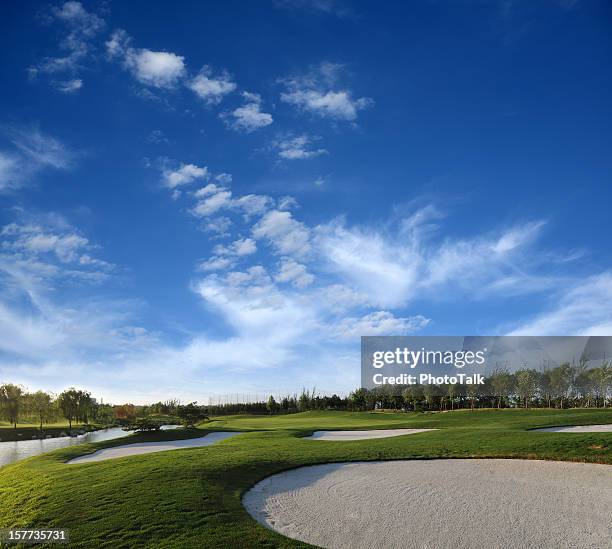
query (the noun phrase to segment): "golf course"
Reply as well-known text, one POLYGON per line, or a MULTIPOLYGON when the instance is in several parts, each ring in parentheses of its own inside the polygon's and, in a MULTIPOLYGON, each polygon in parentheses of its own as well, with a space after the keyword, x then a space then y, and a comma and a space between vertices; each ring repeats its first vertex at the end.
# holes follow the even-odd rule
MULTIPOLYGON (((417 460, 421 463, 456 463, 467 470, 466 461, 509 464, 511 460, 504 482, 510 484, 527 459, 555 462, 556 478, 563 478, 565 467, 588 467, 580 463, 561 464, 557 462, 587 462, 598 477, 612 478, 607 469, 612 463, 612 432, 545 432, 532 429, 574 425, 612 425, 612 409, 488 409, 474 411, 408 413, 316 411, 283 415, 213 417, 198 428, 134 435, 120 440, 69 447, 0 468, 0 528, 68 528, 72 547, 306 547, 312 545, 281 535, 259 523, 244 507, 250 489, 268 477, 304 466, 351 462, 382 462, 390 460, 417 460), (69 460, 104 449, 126 445, 204 437, 210 432, 239 433, 204 447, 190 447, 67 465, 69 460), (353 431, 388 429, 429 429, 400 436, 358 440, 308 438, 317 431, 353 431)), ((352 499, 368 501, 369 491, 353 478, 352 499)), ((610 500, 610 488, 591 478, 603 501, 610 500)), ((350 525, 339 523, 346 545, 350 547, 350 525)), ((417 543, 406 525, 406 545, 417 543)), ((394 504, 419 505, 414 501, 398 500, 394 504)), ((555 499, 554 494, 540 493, 540 499, 555 499)), ((589 504, 579 500, 582 509, 589 504)))

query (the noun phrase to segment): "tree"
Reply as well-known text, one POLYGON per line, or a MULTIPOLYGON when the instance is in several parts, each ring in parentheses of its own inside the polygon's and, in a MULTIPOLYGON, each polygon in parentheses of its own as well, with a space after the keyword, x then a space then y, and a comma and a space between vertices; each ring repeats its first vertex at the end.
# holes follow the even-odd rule
POLYGON ((447 394, 449 401, 450 399, 451 406, 451 410, 454 410, 454 404, 455 398, 457 394, 457 386, 451 383, 447 385, 447 394))
POLYGON ((517 387, 517 393, 520 400, 524 402, 524 407, 527 408, 529 403, 533 398, 537 392, 538 385, 537 384, 538 379, 537 372, 531 369, 523 369, 516 371, 515 375, 517 387))
POLYGON ((601 398, 602 402, 602 407, 606 407, 607 396, 612 386, 612 362, 608 360, 603 362, 598 368, 591 369, 591 375, 594 381, 595 394, 597 399, 601 398))
POLYGON ((502 400, 508 399, 513 389, 513 376, 504 368, 494 371, 491 377, 491 383, 494 393, 497 398, 497 408, 501 408, 502 400))
POLYGON ((404 401, 407 406, 411 404, 413 408, 413 411, 417 411, 416 410, 418 399, 418 390, 416 385, 408 385, 403 392, 404 401))
POLYGON ((564 363, 559 366, 551 370, 550 375, 551 386, 553 393, 559 400, 560 404, 560 408, 563 408, 564 400, 568 394, 571 386, 571 381, 573 376, 572 369, 569 363, 564 363))
POLYGON ((0 412, 9 422, 13 424, 15 429, 16 429, 24 396, 23 388, 14 384, 5 384, 0 386, 0 412))
POLYGON ((30 409, 36 416, 39 421, 40 427, 40 431, 42 432, 44 422, 48 421, 52 414, 53 410, 53 403, 51 395, 43 391, 40 390, 29 395, 29 405, 30 409))
POLYGON ((177 415, 186 427, 193 427, 202 421, 209 419, 203 407, 197 405, 197 402, 193 402, 186 405, 181 405, 177 406, 177 415))
POLYGON ((269 412, 270 416, 274 414, 279 410, 279 406, 275 399, 274 398, 271 394, 267 402, 267 408, 269 412))
POLYGON ((354 410, 361 410, 365 409, 366 405, 366 389, 360 388, 351 393, 349 396, 349 400, 354 410))
POLYGON ((77 416, 79 409, 79 404, 80 392, 74 388, 69 388, 61 393, 58 397, 57 401, 58 405, 64 416, 69 422, 69 429, 72 430, 72 422, 77 416))
POLYGON ((476 399, 479 395, 480 389, 480 385, 476 384, 468 384, 466 387, 466 393, 470 401, 470 408, 473 412, 474 408, 476 399))
POLYGON ((95 404, 95 399, 91 399, 91 395, 88 391, 78 390, 76 395, 77 403, 77 408, 76 417, 82 421, 83 423, 88 424, 90 415, 95 404))

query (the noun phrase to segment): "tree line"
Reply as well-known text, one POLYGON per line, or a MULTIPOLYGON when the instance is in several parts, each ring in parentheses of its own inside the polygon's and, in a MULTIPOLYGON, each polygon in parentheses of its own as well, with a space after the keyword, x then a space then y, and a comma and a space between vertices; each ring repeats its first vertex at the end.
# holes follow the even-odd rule
POLYGON ((73 423, 107 425, 132 425, 138 419, 159 416, 179 419, 187 425, 214 415, 253 414, 287 414, 313 410, 338 410, 361 411, 384 409, 411 411, 423 411, 486 408, 531 407, 565 408, 578 407, 606 407, 612 405, 612 361, 605 361, 599 367, 588 368, 585 360, 581 359, 577 364, 564 363, 557 367, 538 370, 525 367, 512 372, 505 368, 499 368, 487 376, 484 385, 389 385, 370 390, 361 388, 344 397, 334 394, 330 396, 318 394, 315 388, 283 397, 277 401, 272 395, 266 402, 232 403, 204 406, 193 403, 182 405, 176 399, 142 406, 129 404, 113 405, 98 403, 88 391, 72 388, 67 389, 56 396, 44 391, 28 392, 24 387, 10 383, 0 385, 0 418, 15 426, 23 420, 37 423, 42 431, 43 423, 51 423, 66 419, 71 430, 73 423))
POLYGON ((104 427, 117 426, 141 431, 159 429, 163 423, 181 423, 187 427, 192 426, 208 418, 206 408, 194 402, 183 405, 176 399, 145 405, 122 404, 118 405, 105 404, 97 401, 88 391, 71 387, 56 395, 42 390, 31 392, 21 385, 7 383, 0 385, 0 419, 10 423, 16 429, 19 422, 36 423, 42 433, 44 424, 54 423, 65 420, 68 424, 71 432, 74 423, 104 427))
POLYGON ((536 407, 558 408, 587 407, 606 407, 612 403, 612 363, 608 361, 604 362, 598 367, 588 368, 585 360, 581 360, 578 364, 565 363, 553 368, 539 370, 525 367, 512 372, 505 368, 499 368, 486 377, 484 385, 430 385, 386 386, 373 390, 359 389, 349 394, 349 409, 366 410, 380 409, 409 410, 444 410, 462 408, 481 408, 536 407))
POLYGON ((21 385, 8 383, 0 385, 0 418, 17 428, 17 424, 24 421, 37 423, 42 431, 43 424, 54 423, 66 419, 71 430, 73 423, 89 424, 94 423, 111 423, 115 417, 113 407, 99 403, 92 397, 90 392, 73 388, 67 389, 57 395, 42 390, 30 392, 21 385))
POLYGON ((242 413, 262 413, 275 414, 327 409, 362 411, 381 409, 412 411, 441 411, 459 409, 529 407, 565 408, 580 407, 606 407, 612 405, 612 361, 605 361, 599 367, 587 368, 587 361, 582 359, 576 364, 565 363, 556 367, 539 370, 525 367, 512 372, 505 368, 498 368, 486 377, 484 385, 388 385, 373 389, 360 388, 352 392, 346 397, 317 395, 315 390, 303 390, 301 394, 283 398, 279 403, 272 395, 265 403, 228 404, 214 407, 214 415, 242 413))

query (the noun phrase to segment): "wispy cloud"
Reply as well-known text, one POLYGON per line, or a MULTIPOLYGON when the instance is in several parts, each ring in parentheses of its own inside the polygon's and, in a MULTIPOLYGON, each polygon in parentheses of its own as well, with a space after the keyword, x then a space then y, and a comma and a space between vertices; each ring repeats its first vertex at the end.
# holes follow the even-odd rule
POLYGON ((260 95, 248 92, 243 92, 242 96, 244 100, 244 104, 230 112, 223 113, 219 116, 225 121, 227 127, 238 132, 251 133, 257 130, 268 126, 273 123, 273 119, 272 115, 261 110, 262 104, 262 100, 260 95))
POLYGON ((200 167, 194 164, 181 164, 177 169, 163 169, 163 175, 164 183, 168 188, 173 189, 200 179, 207 179, 209 176, 208 168, 206 166, 200 167))
POLYGON ((347 317, 340 320, 337 324, 333 326, 331 332, 335 337, 356 341, 364 334, 372 336, 383 335, 407 335, 420 331, 428 325, 430 320, 421 315, 409 317, 395 317, 394 314, 388 311, 376 311, 358 318, 354 317, 347 317))
POLYGON ((201 70, 199 74, 187 83, 187 87, 193 91, 197 96, 209 105, 215 105, 220 103, 225 96, 236 90, 237 84, 233 82, 230 76, 227 72, 223 72, 215 77, 212 70, 209 66, 204 66, 201 70))
POLYGON ((284 255, 294 255, 298 257, 304 256, 310 252, 311 248, 310 237, 311 239, 311 231, 305 224, 293 218, 292 213, 288 211, 271 210, 264 215, 252 228, 252 233, 255 239, 264 239, 271 244, 278 253, 284 255))
POLYGON ((405 228, 390 234, 386 230, 360 226, 348 227, 342 219, 317 227, 313 245, 326 266, 349 284, 369 296, 372 303, 387 307, 400 307, 417 297, 429 293, 439 299, 444 293, 449 297, 470 294, 472 299, 485 295, 523 293, 543 290, 546 286, 543 279, 531 275, 526 272, 538 255, 529 253, 530 246, 543 226, 543 221, 525 223, 490 235, 436 242, 429 234, 414 229, 427 219, 418 212, 399 225, 405 228), (405 226, 411 227, 412 231, 406 232, 405 226))
POLYGON ((311 137, 305 134, 295 136, 290 134, 279 138, 272 143, 277 152, 279 157, 284 160, 301 160, 308 159, 323 155, 328 154, 327 150, 323 148, 311 148, 310 145, 319 138, 311 137))
POLYGON ((43 133, 35 126, 29 127, 6 127, 2 128, 5 137, 11 145, 10 149, 0 150, 0 193, 13 191, 21 187, 35 176, 40 171, 47 168, 66 170, 74 166, 77 155, 57 139, 43 133))
POLYGON ((257 253, 257 246, 255 240, 248 238, 241 238, 233 242, 229 245, 218 245, 214 247, 212 256, 198 265, 198 270, 203 271, 211 271, 226 270, 234 267, 239 259, 257 253))
POLYGON ((325 62, 313 68, 305 74, 289 77, 281 81, 285 87, 285 91, 281 93, 281 101, 296 106, 301 110, 325 118, 341 121, 355 122, 359 112, 373 105, 373 99, 366 97, 354 98, 352 90, 340 84, 345 70, 343 65, 325 62))
POLYGON ((275 276, 275 281, 283 283, 289 283, 298 288, 304 288, 311 285, 314 282, 315 278, 312 274, 308 272, 306 266, 290 258, 283 258, 281 261, 278 272, 275 276))
POLYGON ((90 56, 92 49, 92 40, 106 27, 103 19, 95 13, 87 11, 79 1, 68 1, 53 8, 43 16, 43 20, 49 24, 58 23, 64 26, 65 32, 59 46, 65 55, 45 58, 28 69, 30 76, 35 79, 41 73, 51 78, 50 83, 59 91, 65 93, 73 93, 82 88, 83 80, 77 76, 90 56))
POLYGON ((612 331, 612 273, 606 271, 600 274, 589 277, 566 288, 560 294, 555 293, 553 298, 554 302, 548 309, 527 320, 510 331, 508 335, 602 335, 609 336, 612 331))

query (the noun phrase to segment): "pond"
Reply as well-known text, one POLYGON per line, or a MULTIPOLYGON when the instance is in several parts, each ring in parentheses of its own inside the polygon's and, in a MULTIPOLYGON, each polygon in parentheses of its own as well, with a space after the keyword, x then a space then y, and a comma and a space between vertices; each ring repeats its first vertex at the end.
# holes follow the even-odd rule
MULTIPOLYGON (((125 431, 118 427, 89 432, 83 435, 72 437, 68 437, 70 436, 45 439, 0 442, 0 467, 34 456, 54 450, 80 444, 105 441, 125 437, 131 434, 134 431, 125 431)), ((173 425, 162 425, 163 430, 176 428, 179 426, 173 425)))

